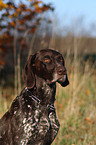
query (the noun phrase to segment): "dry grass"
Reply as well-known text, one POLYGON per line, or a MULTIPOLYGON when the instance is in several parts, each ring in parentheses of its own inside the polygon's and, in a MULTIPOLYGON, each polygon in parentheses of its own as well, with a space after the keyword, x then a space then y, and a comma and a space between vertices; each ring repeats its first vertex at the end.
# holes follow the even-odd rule
POLYGON ((95 86, 96 88, 96 83, 95 70, 89 67, 88 63, 86 63, 84 69, 82 73, 81 69, 80 64, 79 62, 79 67, 77 70, 77 72, 71 71, 71 73, 69 75, 70 84, 69 86, 65 88, 61 88, 60 84, 59 86, 58 84, 57 95, 56 103, 57 113, 61 126, 57 137, 53 144, 54 145, 96 145, 96 136, 95 138, 96 130, 96 91, 95 86))
MULTIPOLYGON (((60 123, 61 126, 58 134, 56 139, 55 140, 52 145, 96 145, 96 98, 96 79, 95 74, 96 76, 96 70, 89 66, 89 63, 84 64, 83 68, 82 65, 79 61, 76 64, 75 70, 74 67, 74 62, 70 64, 70 63, 66 65, 68 66, 67 69, 69 70, 68 74, 70 82, 70 84, 68 87, 64 88, 63 88, 59 85, 57 85, 56 103, 55 104, 57 112, 58 119, 60 123), (72 66, 71 67, 71 68, 68 67, 72 66)), ((8 90, 0 88, 0 117, 2 116, 5 111, 9 108, 11 102, 14 97, 7 99, 10 96, 12 96, 13 90, 10 89, 12 88, 6 89, 8 90)))

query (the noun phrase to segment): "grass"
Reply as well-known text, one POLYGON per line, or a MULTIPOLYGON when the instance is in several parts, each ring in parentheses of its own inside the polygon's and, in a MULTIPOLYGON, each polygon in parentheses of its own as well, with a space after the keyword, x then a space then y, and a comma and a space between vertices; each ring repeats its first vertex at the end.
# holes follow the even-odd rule
POLYGON ((71 72, 69 75, 70 84, 68 87, 64 88, 63 88, 59 85, 57 86, 58 90, 57 88, 56 102, 55 105, 57 109, 57 113, 60 124, 60 129, 56 139, 55 140, 52 145, 96 145, 96 101, 96 70, 91 67, 91 69, 87 63, 82 73, 81 69, 77 70, 77 74, 71 71, 71 72))
POLYGON ((13 94, 14 91, 13 90, 11 87, 7 87, 7 89, 5 88, 0 87, 0 119, 4 113, 8 110, 14 97, 15 97, 13 94))
MULTIPOLYGON (((57 90, 55 106, 56 108, 58 119, 60 123, 60 129, 58 134, 52 145, 96 145, 96 98, 96 79, 95 74, 96 76, 96 70, 89 66, 89 64, 87 63, 82 67, 80 63, 78 61, 78 64, 74 72, 74 66, 71 65, 71 69, 69 68, 68 67, 69 72, 68 74, 70 82, 70 85, 67 87, 63 88, 59 85, 57 83, 57 90)), ((7 89, 8 90, 0 88, 1 91, 2 89, 2 93, 0 90, 0 117, 2 116, 5 111, 9 108, 11 102, 14 97, 15 96, 12 96, 13 91, 11 88, 7 89), (9 98, 11 96, 13 97, 9 98)))

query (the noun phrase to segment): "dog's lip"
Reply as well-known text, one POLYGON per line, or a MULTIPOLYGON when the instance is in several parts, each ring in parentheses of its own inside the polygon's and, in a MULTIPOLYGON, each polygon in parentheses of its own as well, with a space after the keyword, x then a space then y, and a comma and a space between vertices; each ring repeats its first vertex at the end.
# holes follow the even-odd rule
POLYGON ((64 82, 66 78, 66 75, 60 75, 55 81, 55 79, 51 81, 50 80, 46 80, 48 84, 50 84, 61 81, 64 82))
POLYGON ((64 82, 66 78, 66 75, 64 75, 57 80, 58 82, 61 81, 59 82, 64 82))

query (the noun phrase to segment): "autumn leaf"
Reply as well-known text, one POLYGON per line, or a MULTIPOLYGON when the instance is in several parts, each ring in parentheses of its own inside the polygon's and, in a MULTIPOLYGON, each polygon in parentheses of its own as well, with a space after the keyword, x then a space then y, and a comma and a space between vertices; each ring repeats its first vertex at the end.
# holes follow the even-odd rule
POLYGON ((18 20, 18 24, 22 25, 23 23, 24 25, 25 20, 18 20))
POLYGON ((2 52, 2 48, 0 48, 0 52, 2 52))
POLYGON ((8 38, 9 37, 7 33, 4 33, 3 37, 8 38))
POLYGON ((24 27, 19 27, 18 30, 21 31, 25 31, 27 29, 24 27))
POLYGON ((1 10, 7 7, 7 4, 6 4, 2 2, 4 1, 0 0, 0 10, 1 10))
POLYGON ((9 5, 8 7, 9 9, 13 9, 15 7, 13 5, 9 5))
MULTIPOLYGON (((2 36, 0 34, 0 39, 2 39, 2 36)), ((0 29, 1 31, 1 27, 0 29)))
MULTIPOLYGON (((28 5, 22 2, 23 3, 18 2, 18 6, 17 4, 16 6, 14 1, 10 1, 6 2, 6 4, 2 1, 4 0, 0 0, 0 8, 1 12, 0 19, 1 24, 3 24, 4 25, 0 25, 0 55, 3 57, 8 51, 8 49, 13 48, 14 33, 15 29, 17 30, 17 34, 21 33, 20 37, 19 35, 21 41, 20 42, 22 43, 18 43, 22 46, 19 48, 23 47, 23 49, 26 45, 26 43, 23 39, 23 35, 26 31, 26 29, 28 33, 35 33, 40 23, 42 18, 41 17, 40 13, 45 12, 43 11, 51 10, 51 6, 50 5, 46 5, 41 1, 43 0, 28 0, 30 1, 28 5), (2 13, 2 11, 4 8, 5 10, 2 13), (3 47, 3 51, 2 49, 3 47)), ((2 62, 1 64, 3 65, 5 63, 1 60, 3 59, 0 59, 2 62)), ((17 38, 16 42, 17 44, 19 40, 17 38)), ((49 19, 47 22, 51 22, 49 19)), ((46 18, 45 21, 47 20, 46 18)))
POLYGON ((26 8, 25 4, 20 4, 20 6, 19 4, 20 8, 25 9, 26 8))
POLYGON ((22 11, 20 8, 17 8, 16 10, 20 15, 22 11))
POLYGON ((11 15, 9 15, 9 18, 12 19, 14 17, 11 15))
POLYGON ((89 125, 91 122, 90 118, 88 117, 86 117, 85 120, 89 125))
POLYGON ((1 62, 0 60, 0 64, 4 66, 5 64, 6 63, 2 60, 1 62))
POLYGON ((15 27, 16 23, 13 21, 9 24, 14 27, 15 27))
POLYGON ((28 8, 24 11, 28 12, 32 12, 32 10, 28 8))
POLYGON ((90 95, 90 91, 88 90, 86 90, 86 95, 90 95))
POLYGON ((40 8, 36 9, 33 11, 36 13, 41 13, 42 11, 42 9, 40 8))
POLYGON ((1 56, 0 57, 0 65, 3 65, 4 67, 5 63, 1 56))
POLYGON ((35 27, 34 27, 28 31, 30 32, 28 33, 35 33, 35 32, 37 28, 35 27))
POLYGON ((17 12, 13 13, 14 18, 15 17, 19 16, 18 15, 17 12))
POLYGON ((33 6, 37 9, 40 7, 38 6, 40 5, 36 4, 33 6))

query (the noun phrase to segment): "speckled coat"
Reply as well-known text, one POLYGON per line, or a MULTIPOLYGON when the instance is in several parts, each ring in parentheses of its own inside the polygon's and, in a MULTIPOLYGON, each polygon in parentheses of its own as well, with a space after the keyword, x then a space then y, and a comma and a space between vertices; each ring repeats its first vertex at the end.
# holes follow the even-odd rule
POLYGON ((66 72, 64 71, 65 69, 64 62, 59 61, 59 65, 57 61, 57 57, 58 55, 59 59, 63 59, 62 55, 59 53, 55 51, 51 50, 43 50, 32 56, 31 57, 27 62, 24 69, 24 77, 25 83, 27 87, 23 89, 21 93, 15 99, 12 104, 10 108, 1 119, 0 122, 0 145, 50 145, 56 136, 58 132, 60 125, 56 116, 54 105, 56 89, 56 82, 58 82, 64 87, 68 85, 68 78, 66 72), (47 56, 48 62, 45 61, 46 56, 47 56), (49 64, 50 60, 52 62, 49 64), (44 74, 41 76, 42 72, 44 74), (42 67, 43 64, 43 69, 42 67))

